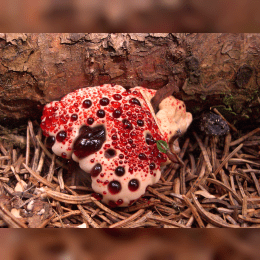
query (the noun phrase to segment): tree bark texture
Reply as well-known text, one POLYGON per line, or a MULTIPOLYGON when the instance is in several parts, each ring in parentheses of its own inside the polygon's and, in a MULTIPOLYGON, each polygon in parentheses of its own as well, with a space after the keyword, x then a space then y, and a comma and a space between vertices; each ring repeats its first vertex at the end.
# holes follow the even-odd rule
POLYGON ((173 95, 185 101, 188 111, 192 112, 195 116, 215 105, 229 120, 240 122, 260 123, 260 86, 260 58, 260 34, 151 34, 146 33, 138 34, 80 34, 0 34, 0 120, 2 124, 10 119, 34 119, 40 117, 43 105, 51 101, 59 99, 66 94, 79 88, 110 83, 119 84, 127 88, 142 86, 155 89, 172 86, 173 95))

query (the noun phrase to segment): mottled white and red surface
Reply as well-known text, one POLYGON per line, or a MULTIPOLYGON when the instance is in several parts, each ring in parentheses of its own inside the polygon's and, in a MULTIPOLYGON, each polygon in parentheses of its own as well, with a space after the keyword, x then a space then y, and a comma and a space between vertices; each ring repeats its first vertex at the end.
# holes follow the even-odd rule
POLYGON ((170 127, 166 117, 168 112, 162 107, 157 119, 148 103, 157 91, 138 87, 127 90, 120 86, 106 84, 101 86, 78 89, 62 98, 61 101, 55 101, 46 105, 43 112, 41 127, 48 140, 52 145, 53 152, 59 156, 77 161, 83 170, 91 174, 93 190, 102 195, 102 201, 111 206, 127 206, 144 194, 147 186, 156 183, 159 179, 161 174, 160 165, 167 162, 167 156, 159 152, 156 145, 156 140, 164 140, 168 142, 170 137, 174 135, 181 126, 182 132, 186 130, 191 121, 191 114, 187 113, 183 102, 172 97, 165 107, 167 111, 171 107, 177 120, 169 119, 175 124, 174 129, 170 127))

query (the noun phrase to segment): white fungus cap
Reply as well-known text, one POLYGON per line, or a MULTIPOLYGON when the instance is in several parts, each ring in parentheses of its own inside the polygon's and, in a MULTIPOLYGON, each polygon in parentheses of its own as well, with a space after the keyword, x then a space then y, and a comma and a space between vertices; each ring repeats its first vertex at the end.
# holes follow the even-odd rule
POLYGON ((164 140, 168 142, 177 131, 185 132, 192 120, 191 114, 186 112, 185 104, 171 96, 165 99, 159 104, 159 112, 155 115, 150 102, 156 91, 138 87, 128 90, 118 85, 105 84, 105 85, 80 89, 65 96, 59 102, 55 101, 48 104, 44 108, 41 125, 43 132, 52 143, 52 150, 56 155, 75 160, 86 173, 91 174, 93 190, 102 196, 102 201, 111 206, 126 206, 130 205, 144 194, 147 186, 159 181, 161 174, 161 165, 167 161, 166 155, 159 152, 156 145, 156 140, 164 140))

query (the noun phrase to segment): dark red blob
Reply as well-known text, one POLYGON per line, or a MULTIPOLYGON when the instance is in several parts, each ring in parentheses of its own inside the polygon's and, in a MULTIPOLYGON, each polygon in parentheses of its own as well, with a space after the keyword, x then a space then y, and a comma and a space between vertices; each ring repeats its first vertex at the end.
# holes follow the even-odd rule
POLYGON ((117 205, 114 201, 110 200, 108 203, 108 205, 112 208, 118 207, 117 206, 117 205))
POLYGON ((103 106, 107 106, 109 103, 109 99, 104 97, 104 99, 103 97, 100 101, 100 105, 103 106))
POLYGON ((141 106, 141 104, 139 100, 135 98, 133 98, 128 101, 130 102, 128 103, 133 104, 141 106))
POLYGON ((113 97, 113 99, 117 100, 117 101, 122 99, 122 96, 119 94, 114 94, 113 97))
POLYGON ((90 125, 92 125, 94 123, 94 119, 91 117, 87 119, 87 123, 90 125))
POLYGON ((75 141, 73 148, 73 151, 76 156, 81 159, 82 158, 86 157, 100 150, 102 146, 106 139, 106 133, 105 128, 102 124, 98 126, 92 128, 88 126, 83 126, 80 130, 80 134, 75 141))
POLYGON ((67 136, 67 135, 66 131, 61 131, 59 132, 58 132, 56 136, 56 140, 59 142, 63 142, 67 136))
POLYGON ((102 200, 103 196, 102 194, 97 193, 93 193, 91 194, 92 196, 93 197, 98 200, 102 200))
POLYGON ((118 166, 115 170, 115 174, 120 177, 124 175, 125 174, 125 170, 124 167, 120 166, 118 166))
POLYGON ((137 120, 137 125, 142 127, 143 125, 144 127, 144 121, 140 119, 137 120))
POLYGON ((131 94, 131 90, 127 89, 129 90, 127 90, 121 94, 124 96, 127 96, 131 94))
POLYGON ((156 142, 150 134, 147 134, 146 137, 146 142, 148 145, 152 145, 156 143, 156 142))
POLYGON ((151 163, 149 166, 150 170, 154 170, 156 166, 155 163, 151 163))
POLYGON ((46 144, 47 148, 51 148, 54 144, 56 139, 55 138, 54 136, 48 136, 46 140, 46 144))
POLYGON ((122 111, 120 108, 113 111, 113 117, 115 118, 119 118, 121 116, 122 112, 122 111))
POLYGON ((79 134, 81 135, 86 133, 87 132, 91 133, 92 129, 91 131, 91 127, 84 125, 79 129, 79 134))
POLYGON ((88 99, 87 99, 83 101, 82 106, 85 108, 90 108, 92 105, 92 101, 88 99))
POLYGON ((126 119, 125 119, 122 121, 124 129, 132 130, 133 128, 132 124, 126 119))
POLYGON ((122 199, 118 199, 116 202, 117 206, 121 206, 119 205, 123 204, 123 200, 122 199))
POLYGON ((61 124, 67 124, 67 120, 63 115, 61 116, 60 117, 59 121, 60 123, 61 124))
POLYGON ((115 134, 114 133, 111 137, 112 140, 117 140, 117 135, 115 134))
POLYGON ((165 161, 165 159, 162 153, 158 153, 157 157, 158 161, 165 161))
POLYGON ((97 163, 99 164, 97 164, 91 169, 90 173, 92 177, 97 177, 102 170, 102 168, 101 164, 97 163))
POLYGON ((96 113, 99 118, 104 118, 105 116, 105 111, 101 109, 96 112, 98 113, 96 113))
POLYGON ((78 119, 78 115, 76 114, 72 114, 71 117, 71 121, 76 121, 78 119))
POLYGON ((138 157, 139 157, 140 160, 147 160, 147 157, 144 153, 140 153, 138 157))
POLYGON ((67 155, 64 151, 61 155, 62 158, 66 158, 67 155))
POLYGON ((133 192, 137 190, 139 187, 139 181, 137 179, 133 179, 129 181, 128 186, 129 190, 133 192))
POLYGON ((108 191, 112 194, 114 195, 115 194, 119 193, 121 190, 121 186, 120 182, 116 181, 111 181, 108 185, 108 191))
POLYGON ((113 149, 110 149, 106 150, 104 154, 106 158, 111 159, 109 158, 113 158, 116 154, 116 151, 113 149))

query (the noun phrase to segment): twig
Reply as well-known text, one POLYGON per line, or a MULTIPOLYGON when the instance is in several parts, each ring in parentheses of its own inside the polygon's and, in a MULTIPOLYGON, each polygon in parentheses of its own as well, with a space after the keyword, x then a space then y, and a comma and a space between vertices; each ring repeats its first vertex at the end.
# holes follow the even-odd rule
MULTIPOLYGON (((46 155, 50 158, 52 158, 53 155, 49 152, 41 141, 38 136, 36 136, 36 140, 37 140, 40 146, 44 151, 46 155)), ((56 159, 55 161, 57 164, 65 169, 68 169, 68 167, 58 160, 56 159)))
POLYGON ((123 226, 127 224, 140 216, 144 213, 144 209, 140 209, 140 210, 136 212, 136 213, 125 219, 110 226, 108 227, 111 228, 118 228, 123 226))
POLYGON ((205 228, 205 226, 200 217, 196 209, 193 205, 185 195, 182 196, 184 200, 187 205, 191 210, 193 215, 197 222, 200 228, 205 228))
POLYGON ((70 204, 77 204, 75 205, 81 204, 85 204, 91 202, 91 194, 83 195, 70 195, 54 191, 46 189, 46 191, 45 191, 47 195, 48 196, 58 201, 59 201, 70 204))
POLYGON ((224 118, 224 116, 215 108, 213 108, 213 111, 217 114, 225 121, 226 121, 229 126, 233 131, 238 132, 238 130, 224 118))
POLYGON ((1 214, 3 218, 3 220, 7 220, 7 221, 9 224, 12 223, 13 227, 27 228, 27 226, 23 223, 10 212, 9 211, 4 205, 3 203, 0 203, 0 207, 1 211, 3 214, 1 214), (13 225, 14 222, 17 226, 13 225), (9 221, 8 219, 9 217, 9 221), (11 218, 11 222, 10 220, 11 218))
POLYGON ((217 180, 213 179, 207 178, 208 183, 209 182, 220 186, 231 193, 233 196, 239 203, 240 204, 242 205, 242 201, 235 192, 235 191, 223 183, 217 180))
POLYGON ((122 216, 119 214, 111 210, 105 206, 96 199, 92 197, 91 196, 91 200, 99 207, 103 210, 120 219, 124 219, 122 220, 127 219, 123 216, 122 216))
POLYGON ((226 223, 223 219, 218 216, 204 210, 193 193, 191 193, 192 199, 194 203, 196 208, 201 215, 205 220, 209 222, 215 226, 220 227, 236 227, 236 226, 226 223))
POLYGON ((35 172, 31 169, 24 163, 23 164, 23 165, 30 174, 40 182, 49 187, 53 189, 55 189, 57 186, 51 183, 35 172))
POLYGON ((149 216, 148 219, 154 220, 168 224, 178 227, 183 228, 187 228, 186 226, 178 223, 176 221, 170 220, 167 219, 159 216, 151 215, 153 216, 149 216))
POLYGON ((241 144, 231 152, 222 162, 219 166, 214 173, 215 177, 217 175, 222 168, 226 163, 227 162, 228 162, 230 158, 240 150, 243 146, 243 144, 241 144))
POLYGON ((230 146, 234 146, 241 143, 249 137, 254 135, 255 134, 260 131, 260 128, 257 128, 247 134, 236 140, 230 143, 230 146))
POLYGON ((201 140, 195 132, 193 132, 193 134, 195 137, 199 145, 203 155, 204 159, 206 162, 207 167, 210 173, 212 173, 212 166, 210 162, 208 154, 205 147, 204 146, 201 140))

